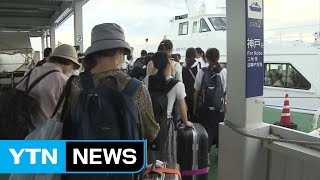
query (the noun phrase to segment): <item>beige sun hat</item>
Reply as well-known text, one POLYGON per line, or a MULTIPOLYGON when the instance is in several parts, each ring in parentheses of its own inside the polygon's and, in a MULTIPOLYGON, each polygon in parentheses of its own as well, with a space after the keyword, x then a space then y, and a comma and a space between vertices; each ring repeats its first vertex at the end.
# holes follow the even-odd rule
POLYGON ((59 57, 67 59, 71 61, 80 67, 80 63, 78 61, 78 55, 75 48, 72 46, 67 44, 63 44, 61 45, 54 49, 54 50, 51 56, 54 57, 59 57))

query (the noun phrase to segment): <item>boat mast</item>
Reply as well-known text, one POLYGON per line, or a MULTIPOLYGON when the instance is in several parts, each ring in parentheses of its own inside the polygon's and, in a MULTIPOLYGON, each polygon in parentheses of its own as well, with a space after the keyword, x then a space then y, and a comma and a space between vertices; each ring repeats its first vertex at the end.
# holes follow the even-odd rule
POLYGON ((225 14, 226 12, 226 0, 185 0, 186 6, 187 4, 188 13, 189 17, 204 15, 207 13, 212 14, 225 14))
POLYGON ((186 5, 188 10, 188 14, 190 18, 191 17, 197 16, 203 14, 207 13, 206 12, 206 5, 205 0, 185 0, 186 5))
POLYGON ((217 0, 217 4, 216 7, 217 9, 226 10, 226 0, 217 0))

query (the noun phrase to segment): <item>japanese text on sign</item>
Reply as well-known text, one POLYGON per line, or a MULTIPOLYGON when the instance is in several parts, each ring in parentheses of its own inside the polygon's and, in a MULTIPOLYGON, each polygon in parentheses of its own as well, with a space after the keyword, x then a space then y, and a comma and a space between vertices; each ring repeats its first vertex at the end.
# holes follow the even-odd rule
POLYGON ((246 30, 246 88, 246 96, 247 98, 259 96, 263 96, 263 82, 264 80, 263 75, 264 71, 263 67, 264 63, 263 59, 264 49, 263 25, 263 0, 247 0, 247 6, 246 11, 247 9, 246 30))

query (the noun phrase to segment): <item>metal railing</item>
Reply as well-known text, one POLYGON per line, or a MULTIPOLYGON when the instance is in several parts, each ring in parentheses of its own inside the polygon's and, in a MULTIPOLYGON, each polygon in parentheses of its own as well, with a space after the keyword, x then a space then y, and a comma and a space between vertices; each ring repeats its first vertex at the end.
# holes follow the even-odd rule
MULTIPOLYGON (((296 144, 280 142, 263 142, 264 147, 268 149, 268 161, 267 180, 315 180, 320 178, 320 173, 318 168, 320 167, 320 148, 315 146, 300 145, 296 144)), ((270 126, 270 132, 277 135, 283 138, 293 138, 302 141, 316 141, 320 142, 320 138, 314 137, 304 133, 287 129, 280 127, 274 126, 270 126)))

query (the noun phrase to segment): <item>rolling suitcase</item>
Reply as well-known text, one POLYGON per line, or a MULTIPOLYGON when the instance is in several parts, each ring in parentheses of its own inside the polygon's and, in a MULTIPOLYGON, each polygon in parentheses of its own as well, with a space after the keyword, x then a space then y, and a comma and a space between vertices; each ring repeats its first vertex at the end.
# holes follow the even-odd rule
POLYGON ((145 174, 143 180, 182 180, 181 178, 180 169, 178 164, 173 164, 164 162, 163 168, 156 168, 154 163, 151 168, 152 169, 147 169, 145 172, 145 174))
POLYGON ((180 127, 178 131, 177 140, 177 160, 180 167, 183 180, 207 180, 208 178, 209 167, 208 166, 208 135, 204 127, 198 123, 194 123, 194 127, 190 128, 180 127))

